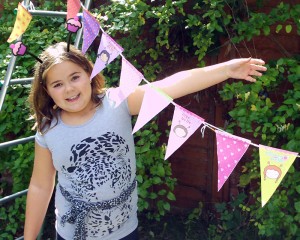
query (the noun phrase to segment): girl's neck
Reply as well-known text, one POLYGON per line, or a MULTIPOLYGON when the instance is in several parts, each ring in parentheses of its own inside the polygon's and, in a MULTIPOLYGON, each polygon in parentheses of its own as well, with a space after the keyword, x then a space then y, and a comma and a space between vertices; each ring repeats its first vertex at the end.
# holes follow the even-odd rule
POLYGON ((85 123, 91 119, 94 115, 96 111, 97 107, 96 104, 93 103, 86 111, 82 112, 69 112, 62 110, 61 111, 60 115, 61 119, 65 124, 70 125, 76 126, 77 125, 81 125, 85 123))

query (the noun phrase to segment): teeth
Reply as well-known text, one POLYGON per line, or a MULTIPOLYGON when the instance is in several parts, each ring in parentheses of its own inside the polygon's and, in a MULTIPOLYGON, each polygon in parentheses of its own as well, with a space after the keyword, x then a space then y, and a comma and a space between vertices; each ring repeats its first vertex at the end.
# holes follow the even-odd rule
POLYGON ((78 97, 78 95, 74 96, 67 99, 72 100, 78 97))

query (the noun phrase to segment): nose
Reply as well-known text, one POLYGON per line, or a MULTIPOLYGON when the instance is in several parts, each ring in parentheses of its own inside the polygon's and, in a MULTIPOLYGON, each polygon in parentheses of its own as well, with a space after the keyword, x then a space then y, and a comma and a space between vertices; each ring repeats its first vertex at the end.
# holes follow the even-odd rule
POLYGON ((69 82, 65 84, 65 90, 67 93, 73 91, 74 87, 72 83, 70 82, 69 82))

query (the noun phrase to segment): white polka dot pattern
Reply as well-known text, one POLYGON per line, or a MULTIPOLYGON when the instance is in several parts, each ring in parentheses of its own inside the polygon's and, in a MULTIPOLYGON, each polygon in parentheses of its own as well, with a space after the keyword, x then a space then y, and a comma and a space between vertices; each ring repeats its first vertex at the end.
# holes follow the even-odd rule
POLYGON ((218 161, 218 192, 221 188, 230 175, 237 164, 248 148, 250 143, 250 140, 234 136, 234 135, 216 130, 217 149, 218 161))

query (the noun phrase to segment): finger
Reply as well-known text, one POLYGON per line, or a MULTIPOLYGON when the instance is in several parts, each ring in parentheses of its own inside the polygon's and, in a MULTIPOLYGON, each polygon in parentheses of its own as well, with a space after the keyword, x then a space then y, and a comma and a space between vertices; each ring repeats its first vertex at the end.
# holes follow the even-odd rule
POLYGON ((265 62, 261 59, 252 58, 250 62, 251 62, 251 64, 261 65, 265 65, 265 62))
POLYGON ((258 77, 262 76, 262 73, 255 70, 251 70, 249 74, 249 75, 254 76, 258 76, 258 77))
POLYGON ((251 70, 261 71, 265 71, 268 69, 264 66, 251 64, 251 70))
POLYGON ((244 79, 251 82, 257 82, 255 81, 257 80, 249 75, 244 79))

